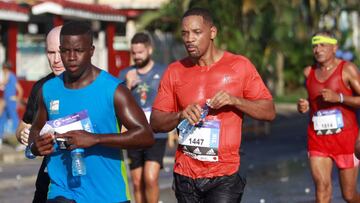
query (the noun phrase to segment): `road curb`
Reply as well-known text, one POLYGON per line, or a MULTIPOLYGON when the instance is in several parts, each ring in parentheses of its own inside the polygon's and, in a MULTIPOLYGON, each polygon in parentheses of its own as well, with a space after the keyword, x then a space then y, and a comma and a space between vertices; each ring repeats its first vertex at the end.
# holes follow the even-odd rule
POLYGON ((0 163, 4 163, 5 164, 10 163, 14 163, 18 161, 25 160, 25 158, 24 151, 17 151, 11 147, 3 144, 1 149, 0 150, 0 163))
POLYGON ((23 176, 17 176, 14 178, 10 178, 1 180, 0 183, 0 190, 2 190, 12 188, 19 188, 25 185, 35 184, 36 179, 37 175, 33 175, 31 176, 27 176, 21 177, 23 176))
POLYGON ((275 107, 276 111, 278 114, 291 113, 297 112, 297 104, 293 103, 275 103, 275 107))

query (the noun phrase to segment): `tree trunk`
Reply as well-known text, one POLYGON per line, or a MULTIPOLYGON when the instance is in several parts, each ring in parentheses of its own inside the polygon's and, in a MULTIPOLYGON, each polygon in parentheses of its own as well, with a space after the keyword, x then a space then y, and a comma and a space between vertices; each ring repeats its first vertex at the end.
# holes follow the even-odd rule
POLYGON ((277 52, 276 57, 276 77, 275 92, 276 96, 283 96, 284 94, 284 72, 283 74, 284 66, 284 56, 282 52, 277 52))
POLYGON ((351 12, 352 22, 353 35, 352 37, 354 46, 356 50, 356 51, 360 51, 360 44, 359 40, 360 36, 359 31, 359 15, 357 11, 353 11, 351 12))

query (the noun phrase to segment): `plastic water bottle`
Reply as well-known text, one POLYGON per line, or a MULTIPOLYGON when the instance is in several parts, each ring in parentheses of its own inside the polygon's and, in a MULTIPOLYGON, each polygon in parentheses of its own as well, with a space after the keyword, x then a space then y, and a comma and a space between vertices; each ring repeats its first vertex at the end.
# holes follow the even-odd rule
MULTIPOLYGON (((177 127, 179 129, 180 135, 181 133, 183 137, 185 137, 192 133, 195 129, 195 126, 189 123, 189 122, 186 118, 179 123, 177 127)), ((206 104, 205 104, 202 109, 201 115, 200 118, 201 120, 205 118, 207 116, 209 109, 208 105, 206 104)))
POLYGON ((84 160, 84 149, 78 148, 71 151, 72 163, 72 175, 75 176, 79 176, 86 175, 86 166, 84 160))

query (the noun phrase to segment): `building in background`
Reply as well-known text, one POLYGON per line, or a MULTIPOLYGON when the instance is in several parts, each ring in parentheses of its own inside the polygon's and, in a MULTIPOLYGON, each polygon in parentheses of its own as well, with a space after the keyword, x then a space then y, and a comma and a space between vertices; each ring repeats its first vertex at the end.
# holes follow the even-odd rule
POLYGON ((118 75, 119 71, 123 68, 129 66, 130 61, 129 46, 129 42, 131 38, 136 32, 135 20, 145 11, 157 9, 165 2, 169 0, 79 0, 75 1, 65 0, 24 0, 22 1, 0 0, 0 63, 6 60, 11 61, 14 65, 13 69, 25 91, 23 96, 27 97, 34 82, 50 72, 47 62, 45 52, 45 38, 48 31, 55 26, 60 25, 69 20, 76 20, 85 21, 91 23, 95 35, 94 44, 96 48, 93 59, 94 64, 114 75, 118 75))

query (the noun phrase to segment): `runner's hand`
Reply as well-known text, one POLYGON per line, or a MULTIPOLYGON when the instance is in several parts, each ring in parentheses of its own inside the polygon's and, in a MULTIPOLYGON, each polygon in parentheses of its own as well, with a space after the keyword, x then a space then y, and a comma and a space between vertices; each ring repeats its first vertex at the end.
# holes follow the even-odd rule
POLYGON ((340 102, 340 98, 339 94, 333 91, 334 90, 326 89, 322 89, 320 92, 320 93, 322 97, 325 102, 335 103, 340 102))
POLYGON ((24 127, 21 131, 20 134, 20 142, 25 145, 27 146, 28 144, 28 140, 30 131, 29 129, 31 128, 31 124, 28 124, 24 123, 25 126, 24 127))
POLYGON ((128 71, 128 73, 126 75, 126 80, 127 86, 130 90, 131 89, 137 85, 141 80, 140 80, 138 75, 135 69, 128 71))
POLYGON ((194 125, 198 123, 200 121, 202 109, 200 105, 198 104, 190 104, 181 112, 180 116, 181 120, 186 119, 190 122, 190 124, 194 125))
POLYGON ((82 130, 74 130, 61 134, 55 134, 56 138, 65 138, 67 141, 68 146, 69 144, 68 150, 72 150, 76 148, 87 148, 97 144, 97 137, 86 131, 82 130))
POLYGON ((236 103, 237 98, 226 92, 222 90, 218 92, 217 92, 213 98, 212 97, 208 103, 208 105, 213 109, 218 109, 224 106, 229 105, 235 105, 236 103))
POLYGON ((32 149, 32 153, 35 155, 39 155, 43 156, 51 154, 54 150, 54 146, 53 148, 54 142, 54 135, 50 134, 43 134, 45 135, 37 136, 35 137, 34 142, 32 149))
POLYGON ((297 106, 297 108, 298 112, 302 113, 306 113, 309 109, 309 103, 307 99, 300 98, 298 101, 297 106))

